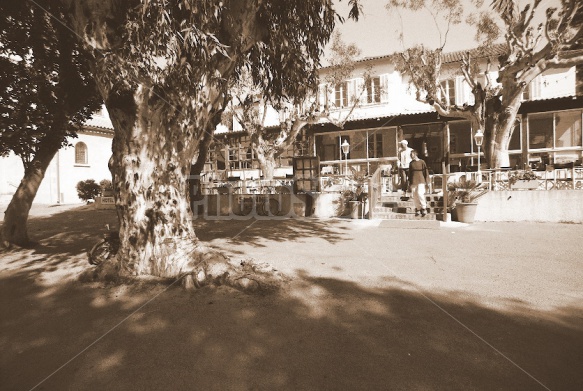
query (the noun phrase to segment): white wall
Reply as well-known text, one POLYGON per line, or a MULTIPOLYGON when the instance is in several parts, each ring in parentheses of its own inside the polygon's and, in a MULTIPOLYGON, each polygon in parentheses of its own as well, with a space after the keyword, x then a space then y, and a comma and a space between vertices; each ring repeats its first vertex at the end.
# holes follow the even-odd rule
POLYGON ((540 190, 516 190, 514 191, 491 191, 479 199, 475 219, 477 221, 520 221, 543 222, 562 222, 583 223, 583 190, 550 190, 546 191, 540 190))
MULTIPOLYGON (((78 198, 75 186, 80 180, 93 179, 98 182, 104 179, 112 180, 108 167, 108 162, 111 155, 111 146, 113 135, 106 131, 91 131, 85 130, 78 133, 78 138, 69 140, 73 146, 64 148, 58 151, 49 166, 37 194, 34 203, 38 204, 71 203, 83 202, 78 198), (75 150, 74 145, 79 142, 84 142, 87 146, 88 165, 75 165, 75 150)), ((0 159, 0 203, 7 204, 19 185, 24 173, 24 169, 20 158, 12 154, 7 157, 0 159)))
MULTIPOLYGON (((52 170, 53 179, 60 178, 61 203, 70 203, 81 202, 77 195, 76 184, 82 180, 93 179, 98 182, 104 179, 111 180, 111 176, 108 166, 108 162, 112 154, 112 143, 113 135, 100 133, 88 132, 79 133, 78 138, 71 141, 72 147, 61 149, 51 164, 56 166, 58 158, 59 172, 52 170), (74 145, 79 142, 84 142, 87 146, 87 155, 88 165, 83 165, 75 164, 75 150, 74 145)), ((46 175, 45 182, 49 182, 46 175)))

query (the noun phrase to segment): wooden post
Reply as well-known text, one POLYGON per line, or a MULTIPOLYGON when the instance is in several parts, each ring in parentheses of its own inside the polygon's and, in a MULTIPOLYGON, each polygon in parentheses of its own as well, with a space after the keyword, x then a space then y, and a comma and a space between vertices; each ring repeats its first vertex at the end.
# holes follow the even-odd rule
POLYGON ((450 174, 446 172, 446 164, 445 160, 446 159, 442 160, 442 182, 443 202, 442 217, 442 221, 447 222, 448 220, 447 216, 448 210, 448 192, 447 188, 448 174, 450 174))

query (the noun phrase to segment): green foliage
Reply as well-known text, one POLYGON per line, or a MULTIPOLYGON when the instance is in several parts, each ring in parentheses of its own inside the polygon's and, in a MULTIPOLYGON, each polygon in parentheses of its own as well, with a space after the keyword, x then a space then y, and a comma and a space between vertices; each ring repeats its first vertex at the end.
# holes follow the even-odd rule
POLYGON ((469 180, 463 175, 458 181, 448 183, 448 207, 450 208, 455 207, 455 204, 459 202, 466 203, 471 203, 475 202, 489 191, 486 183, 478 183, 477 181, 469 180))
POLYGON ((102 193, 106 191, 113 191, 113 185, 111 181, 107 179, 104 179, 99 182, 99 185, 102 193))
POLYGON ((76 130, 101 106, 101 100, 89 71, 89 58, 81 54, 80 47, 71 33, 57 18, 63 18, 62 9, 54 2, 45 4, 48 13, 29 2, 1 1, 0 6, 0 70, 0 156, 12 151, 22 159, 26 168, 41 149, 46 154, 48 150, 56 151, 60 146, 67 145, 66 137, 76 137, 76 130))
POLYGON ((351 184, 351 189, 347 190, 352 193, 352 200, 361 201, 365 201, 369 195, 365 191, 365 184, 367 184, 369 176, 365 173, 361 171, 357 171, 353 168, 351 168, 351 173, 348 178, 348 179, 351 184))
POLYGON ((519 170, 511 172, 508 178, 510 185, 514 184, 519 180, 534 180, 538 179, 536 175, 532 170, 528 169, 524 170, 519 170))
POLYGON ((93 199, 101 194, 102 189, 101 186, 92 179, 87 180, 78 182, 76 186, 78 197, 83 200, 86 201, 93 199))

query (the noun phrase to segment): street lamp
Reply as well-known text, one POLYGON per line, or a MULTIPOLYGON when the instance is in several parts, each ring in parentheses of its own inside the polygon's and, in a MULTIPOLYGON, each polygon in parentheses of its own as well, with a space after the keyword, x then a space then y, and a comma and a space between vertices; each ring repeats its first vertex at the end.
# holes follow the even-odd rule
POLYGON ((480 161, 481 147, 483 142, 484 136, 484 134, 481 129, 478 129, 474 136, 474 140, 478 148, 478 166, 477 171, 479 175, 478 174, 481 182, 481 166, 480 161))
POLYGON ((347 176, 348 172, 347 161, 347 156, 349 152, 350 146, 350 145, 347 140, 348 139, 344 139, 343 143, 341 144, 342 152, 344 153, 345 157, 345 173, 347 176))

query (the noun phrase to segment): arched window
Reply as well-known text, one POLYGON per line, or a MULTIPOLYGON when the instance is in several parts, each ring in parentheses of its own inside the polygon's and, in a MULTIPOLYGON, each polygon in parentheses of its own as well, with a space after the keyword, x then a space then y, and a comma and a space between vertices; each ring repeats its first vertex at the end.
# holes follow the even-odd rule
POLYGON ((86 144, 82 142, 78 142, 75 146, 75 164, 88 164, 87 148, 86 144))

